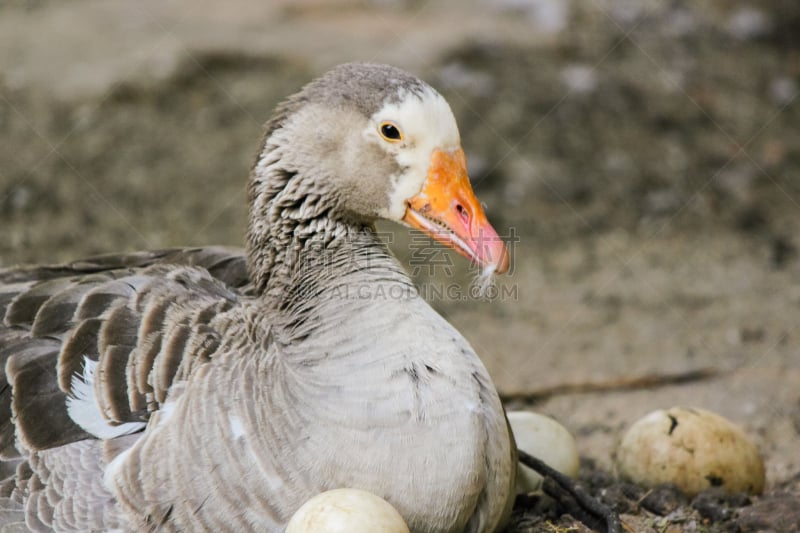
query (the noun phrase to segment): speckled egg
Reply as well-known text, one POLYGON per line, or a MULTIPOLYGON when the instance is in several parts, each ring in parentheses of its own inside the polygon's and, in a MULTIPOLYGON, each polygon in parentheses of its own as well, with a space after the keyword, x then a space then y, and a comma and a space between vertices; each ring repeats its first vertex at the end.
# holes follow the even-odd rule
POLYGON ((666 410, 658 410, 647 415, 632 425, 622 439, 616 451, 616 464, 619 475, 641 485, 650 486, 662 483, 673 483, 686 493, 692 495, 710 487, 721 487, 729 492, 746 492, 758 494, 763 491, 765 480, 764 464, 755 445, 741 429, 720 415, 699 408, 676 407, 666 410))

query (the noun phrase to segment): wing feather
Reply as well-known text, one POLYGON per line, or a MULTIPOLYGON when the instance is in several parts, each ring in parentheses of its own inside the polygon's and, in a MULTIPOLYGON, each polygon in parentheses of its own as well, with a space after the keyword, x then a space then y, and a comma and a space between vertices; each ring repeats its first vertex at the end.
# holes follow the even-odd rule
POLYGON ((10 303, 7 308, 4 319, 5 324, 9 326, 29 326, 33 324, 34 320, 42 305, 54 295, 69 287, 72 283, 68 280, 60 279, 53 279, 35 285, 27 291, 19 293, 10 303))
POLYGON ((62 344, 58 364, 59 387, 67 393, 72 392, 72 377, 81 374, 85 359, 99 361, 99 348, 96 340, 104 323, 101 318, 91 318, 79 322, 62 344))
POLYGON ((42 303, 35 316, 30 333, 31 337, 56 336, 65 332, 71 325, 78 303, 90 286, 85 284, 72 283, 62 288, 58 293, 52 295, 42 303))
POLYGON ((242 293, 248 290, 246 259, 240 250, 221 248, 196 248, 102 256, 60 265, 0 269, 0 362, 5 370, 0 381, 0 459, 18 458, 15 441, 32 450, 42 450, 93 437, 70 417, 67 404, 89 361, 95 363, 91 378, 92 400, 109 427, 146 422, 148 414, 165 402, 174 380, 183 379, 198 365, 210 359, 220 344, 220 333, 211 326, 213 319, 236 305, 242 293))
POLYGON ((152 384, 156 394, 156 400, 160 403, 164 403, 170 386, 176 374, 181 363, 181 357, 184 353, 184 349, 191 334, 191 329, 186 324, 177 324, 169 331, 165 337, 165 341, 156 363, 153 367, 152 372, 152 384))

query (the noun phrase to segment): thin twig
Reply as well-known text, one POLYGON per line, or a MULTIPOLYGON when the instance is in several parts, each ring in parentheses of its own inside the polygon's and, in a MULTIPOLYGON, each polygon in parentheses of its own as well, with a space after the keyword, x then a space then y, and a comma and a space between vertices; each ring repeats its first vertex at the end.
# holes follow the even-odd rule
POLYGON ((732 371, 709 367, 670 374, 649 374, 638 376, 615 378, 605 380, 568 383, 563 383, 545 387, 526 392, 499 393, 503 402, 520 401, 528 403, 535 403, 557 395, 568 394, 630 390, 648 388, 706 380, 726 374, 732 371))

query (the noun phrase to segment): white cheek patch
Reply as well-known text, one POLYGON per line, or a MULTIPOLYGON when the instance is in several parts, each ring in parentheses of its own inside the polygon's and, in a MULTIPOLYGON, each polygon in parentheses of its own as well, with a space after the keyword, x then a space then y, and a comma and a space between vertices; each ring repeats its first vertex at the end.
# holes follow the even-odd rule
POLYGON ((442 96, 429 87, 425 87, 421 95, 409 92, 402 94, 398 102, 385 105, 371 117, 370 124, 365 134, 388 146, 387 151, 394 154, 397 162, 404 170, 401 174, 391 176, 388 208, 380 213, 383 217, 400 222, 405 213, 407 200, 420 192, 426 177, 433 149, 450 150, 460 148, 460 138, 455 119, 449 106, 442 96), (395 123, 404 135, 404 141, 393 145, 382 139, 377 132, 380 122, 389 120, 395 123))

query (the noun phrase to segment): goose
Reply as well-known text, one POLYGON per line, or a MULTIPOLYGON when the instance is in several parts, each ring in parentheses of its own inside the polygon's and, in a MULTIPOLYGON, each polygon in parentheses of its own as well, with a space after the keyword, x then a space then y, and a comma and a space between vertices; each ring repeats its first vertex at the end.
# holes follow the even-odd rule
POLYGON ((482 362, 465 338, 423 300, 401 265, 376 235, 375 222, 382 218, 421 230, 490 272, 505 273, 510 257, 472 190, 455 118, 445 99, 428 84, 396 67, 354 62, 334 68, 280 104, 269 121, 248 184, 249 215, 245 250, 221 247, 185 248, 102 256, 58 265, 13 267, 0 270, 0 355, 4 368, 0 396, 0 520, 9 527, 41 531, 283 531, 290 517, 307 499, 330 489, 351 488, 372 492, 396 508, 413 532, 493 532, 503 527, 514 497, 516 450, 500 399, 482 362))

